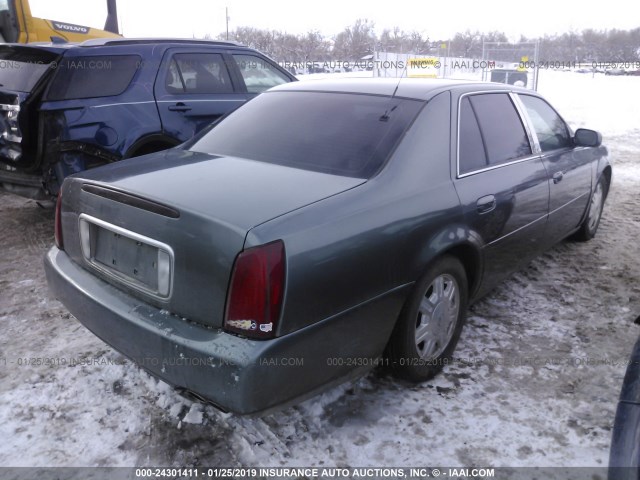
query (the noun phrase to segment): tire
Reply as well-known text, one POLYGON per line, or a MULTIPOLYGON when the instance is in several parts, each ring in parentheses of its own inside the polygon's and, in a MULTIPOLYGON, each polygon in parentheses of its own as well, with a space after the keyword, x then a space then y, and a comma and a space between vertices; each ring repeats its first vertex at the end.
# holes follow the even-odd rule
POLYGON ((441 257, 434 262, 416 284, 401 313, 389 343, 387 355, 393 374, 400 378, 414 382, 420 382, 428 380, 435 376, 451 358, 461 333, 466 316, 468 300, 468 285, 466 272, 462 264, 454 257, 447 255, 441 257))
POLYGON ((587 241, 592 239, 596 234, 601 218, 604 205, 608 191, 608 184, 605 177, 601 176, 596 184, 596 186, 590 200, 587 214, 579 229, 573 237, 575 240, 582 241, 587 241))

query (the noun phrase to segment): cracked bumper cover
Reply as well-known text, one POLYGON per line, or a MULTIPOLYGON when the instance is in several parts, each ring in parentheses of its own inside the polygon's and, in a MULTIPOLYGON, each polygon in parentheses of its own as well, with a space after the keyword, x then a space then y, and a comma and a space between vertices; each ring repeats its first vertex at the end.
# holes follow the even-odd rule
POLYGON ((166 313, 106 283, 75 263, 62 251, 54 247, 44 257, 47 281, 52 292, 82 324, 105 342, 149 372, 172 386, 198 394, 223 410, 243 414, 263 412, 302 399, 330 386, 360 375, 373 367, 375 362, 355 366, 350 362, 329 361, 341 357, 377 358, 382 352, 388 337, 383 331, 389 328, 377 329, 371 319, 380 316, 381 311, 390 315, 396 310, 401 290, 395 291, 361 307, 282 337, 265 341, 250 340, 188 322, 178 317, 166 313))

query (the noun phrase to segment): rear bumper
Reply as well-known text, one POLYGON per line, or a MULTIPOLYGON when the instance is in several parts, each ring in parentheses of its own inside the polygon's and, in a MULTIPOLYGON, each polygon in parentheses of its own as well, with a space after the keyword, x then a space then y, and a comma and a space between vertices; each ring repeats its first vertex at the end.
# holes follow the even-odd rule
POLYGON ((405 289, 401 288, 346 313, 276 339, 265 341, 254 341, 228 334, 219 329, 206 328, 173 316, 130 296, 91 274, 70 260, 66 253, 54 247, 45 255, 45 270, 50 289, 77 319, 97 336, 155 376, 175 387, 197 393, 223 410, 243 414, 259 413, 301 399, 331 385, 361 374, 375 366, 375 361, 382 353, 405 295, 405 289))

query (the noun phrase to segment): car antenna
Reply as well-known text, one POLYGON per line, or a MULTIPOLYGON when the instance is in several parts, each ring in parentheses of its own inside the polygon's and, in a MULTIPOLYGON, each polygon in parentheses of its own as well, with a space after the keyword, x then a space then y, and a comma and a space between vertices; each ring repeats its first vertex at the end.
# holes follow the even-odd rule
MULTIPOLYGON (((400 83, 407 71, 407 63, 405 63, 405 66, 400 77, 399 78, 389 102, 392 103, 395 97, 399 87, 400 83)), ((390 117, 389 118, 390 113, 394 111, 397 107, 397 105, 392 107, 391 108, 391 104, 385 111, 383 115, 378 119, 384 122, 388 121, 390 117)))

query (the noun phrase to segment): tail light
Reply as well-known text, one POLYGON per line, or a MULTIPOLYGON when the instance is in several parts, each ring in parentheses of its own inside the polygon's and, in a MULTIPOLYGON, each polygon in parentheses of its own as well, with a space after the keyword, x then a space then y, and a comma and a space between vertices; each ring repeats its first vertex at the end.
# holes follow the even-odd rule
POLYGON ((228 294, 224 325, 226 330, 255 338, 272 338, 275 334, 283 299, 285 279, 285 253, 283 241, 277 241, 272 243, 246 250, 238 255, 235 262, 228 294))
POLYGON ((62 195, 62 191, 60 190, 57 197, 55 213, 55 244, 59 249, 63 250, 64 248, 62 233, 61 214, 62 195))

